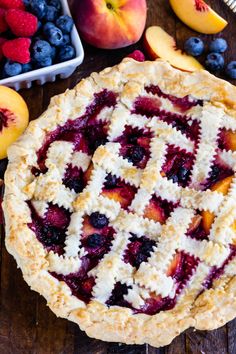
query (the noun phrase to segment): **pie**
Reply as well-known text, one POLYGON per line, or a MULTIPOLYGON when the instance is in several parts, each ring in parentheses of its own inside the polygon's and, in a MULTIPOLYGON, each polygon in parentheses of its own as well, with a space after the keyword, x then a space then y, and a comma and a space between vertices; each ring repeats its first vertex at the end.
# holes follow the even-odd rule
POLYGON ((31 122, 26 132, 9 150, 9 163, 5 178, 5 192, 3 205, 6 225, 6 243, 8 251, 14 256, 27 283, 46 298, 49 306, 56 315, 76 322, 89 336, 107 341, 115 341, 130 344, 148 343, 157 347, 169 344, 173 338, 189 327, 205 330, 216 329, 236 317, 236 179, 236 88, 204 71, 190 73, 178 71, 162 61, 140 63, 126 58, 117 66, 92 75, 78 84, 75 88, 53 98, 46 112, 37 120, 31 122))

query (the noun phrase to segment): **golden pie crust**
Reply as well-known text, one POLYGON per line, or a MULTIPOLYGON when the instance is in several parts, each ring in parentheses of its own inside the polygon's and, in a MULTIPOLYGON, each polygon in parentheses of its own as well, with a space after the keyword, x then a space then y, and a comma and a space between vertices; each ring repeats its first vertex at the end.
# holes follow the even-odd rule
MULTIPOLYGON (((179 97, 189 96, 204 101, 203 107, 193 107, 190 114, 202 117, 204 128, 202 138, 210 154, 216 143, 212 131, 224 126, 236 131, 236 88, 204 71, 189 73, 179 71, 162 61, 140 63, 130 59, 125 59, 118 65, 93 74, 88 78, 83 80, 73 89, 53 98, 48 108, 39 119, 32 121, 24 134, 8 151, 9 163, 5 176, 5 191, 3 205, 6 227, 6 248, 14 257, 23 274, 25 280, 31 288, 44 296, 50 308, 57 316, 66 318, 76 323, 90 336, 101 340, 137 344, 147 343, 156 347, 167 345, 179 334, 190 327, 202 330, 210 330, 222 326, 236 316, 236 258, 232 260, 225 269, 224 274, 214 281, 212 288, 204 291, 202 284, 209 272, 210 267, 222 264, 229 254, 229 245, 236 242, 231 226, 236 218, 236 178, 232 183, 227 196, 209 190, 201 192, 198 188, 202 175, 207 175, 207 161, 211 162, 212 156, 202 154, 204 143, 199 149, 193 182, 191 188, 179 188, 160 175, 160 162, 166 141, 182 145, 191 151, 191 143, 166 124, 156 124, 153 120, 144 117, 139 119, 129 118, 135 98, 144 94, 144 85, 158 85, 163 92, 179 97), (151 161, 142 172, 128 162, 120 161, 117 144, 110 142, 96 150, 93 157, 83 155, 73 156, 74 162, 79 161, 86 167, 92 158, 95 167, 94 180, 83 192, 77 195, 61 185, 61 177, 66 165, 72 158, 73 148, 64 142, 54 142, 50 148, 47 157, 48 173, 35 177, 31 172, 32 166, 37 166, 37 152, 42 145, 46 134, 65 124, 68 119, 73 120, 82 115, 91 103, 95 94, 104 89, 110 90, 118 94, 118 101, 115 108, 106 109, 99 118, 112 121, 109 133, 111 139, 121 133, 126 120, 132 119, 131 125, 148 124, 158 138, 152 145, 153 152, 151 161), (75 297, 65 282, 59 281, 48 272, 53 271, 65 274, 75 271, 80 257, 75 251, 79 245, 78 240, 68 241, 65 255, 61 256, 48 252, 38 240, 28 225, 31 221, 31 215, 27 204, 27 200, 34 200, 37 210, 43 213, 47 202, 52 202, 69 209, 75 216, 68 237, 77 234, 84 212, 89 213, 96 207, 108 216, 119 231, 115 248, 103 257, 100 267, 94 271, 97 282, 94 292, 94 299, 87 304, 75 297), (135 271, 121 264, 122 253, 127 245, 127 233, 131 231, 136 228, 148 233, 155 240, 161 232, 160 243, 166 242, 162 257, 178 248, 182 248, 200 258, 201 262, 193 276, 179 297, 176 306, 171 310, 159 312, 155 315, 135 314, 128 308, 117 306, 108 307, 105 302, 117 277, 121 276, 129 281, 135 280, 133 289, 128 296, 133 305, 139 307, 145 292, 155 291, 164 296, 170 293, 173 284, 160 267, 161 253, 157 246, 151 261, 143 264, 135 271), (110 168, 140 189, 140 194, 133 204, 134 212, 130 213, 124 211, 115 203, 98 196, 96 192, 96 184, 104 171, 110 172, 110 168), (181 205, 176 213, 162 226, 142 217, 142 202, 158 187, 164 194, 181 200, 181 205), (209 210, 217 215, 211 231, 209 240, 188 242, 184 234, 196 209, 209 210), (109 272, 111 283, 106 280, 109 272)), ((236 171, 236 152, 223 152, 223 159, 236 171)))

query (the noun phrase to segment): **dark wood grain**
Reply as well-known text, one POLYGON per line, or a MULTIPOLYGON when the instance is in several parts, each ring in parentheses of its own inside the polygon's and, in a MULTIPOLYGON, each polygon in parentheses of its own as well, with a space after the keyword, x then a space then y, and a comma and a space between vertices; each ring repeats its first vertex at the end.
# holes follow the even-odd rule
MULTIPOLYGON (((4 237, 2 233, 0 259, 0 354, 123 354, 236 354, 236 320, 215 331, 205 332, 189 330, 175 339, 168 347, 158 349, 146 345, 140 346, 130 346, 103 342, 89 338, 81 331, 78 326, 68 321, 56 318, 46 305, 46 301, 27 286, 22 277, 21 271, 16 269, 16 263, 4 248, 4 237)), ((142 39, 138 44, 121 50, 114 50, 108 51, 95 49, 85 44, 85 61, 69 79, 46 84, 42 87, 36 86, 29 90, 22 90, 21 93, 29 106, 31 119, 38 117, 48 105, 51 97, 62 92, 67 88, 71 88, 84 77, 88 76, 93 71, 98 71, 106 67, 118 63, 123 57, 134 49, 138 48, 142 49, 142 39)), ((167 31, 176 38, 178 44, 181 48, 185 40, 195 33, 180 22, 173 13, 167 0, 148 0, 149 9, 147 25, 155 24, 160 25, 167 31)), ((236 16, 231 13, 221 0, 209 0, 208 2, 229 21, 229 25, 222 35, 227 38, 230 45, 225 57, 226 62, 236 58, 236 16)), ((0 165, 0 179, 6 164, 4 160, 0 165)), ((201 36, 207 44, 214 36, 201 36)), ((199 59, 204 62, 205 54, 199 59)))

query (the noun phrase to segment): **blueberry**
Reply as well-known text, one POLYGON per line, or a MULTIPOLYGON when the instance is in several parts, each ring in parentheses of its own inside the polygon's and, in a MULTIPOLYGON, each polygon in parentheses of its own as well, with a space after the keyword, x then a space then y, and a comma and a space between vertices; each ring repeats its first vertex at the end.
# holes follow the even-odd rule
MULTIPOLYGON (((58 58, 59 61, 62 62, 73 59, 75 56, 76 55, 74 47, 67 45, 63 47, 62 47, 59 49, 58 58)), ((101 143, 97 146, 101 145, 104 145, 104 143, 101 143)))
POLYGON ((63 33, 70 33, 72 31, 73 25, 74 24, 72 19, 71 17, 67 15, 62 15, 64 16, 61 16, 57 19, 56 24, 59 27, 63 33))
POLYGON ((42 237, 41 235, 42 241, 46 246, 58 245, 63 243, 65 239, 65 233, 60 230, 56 228, 48 226, 43 226, 41 231, 42 233, 42 237))
POLYGON ((24 4, 26 8, 29 8, 31 4, 31 0, 23 0, 24 4))
POLYGON ((50 30, 51 28, 55 28, 55 27, 54 23, 50 22, 47 22, 43 27, 43 33, 46 35, 49 29, 50 30))
POLYGON ((51 56, 53 63, 55 61, 56 55, 56 48, 53 46, 51 46, 51 56))
POLYGON ((23 64, 22 67, 22 73, 25 73, 33 70, 32 64, 30 63, 26 63, 28 64, 23 64))
POLYGON ((39 62, 44 59, 50 57, 52 52, 51 46, 47 41, 43 40, 39 40, 35 42, 32 49, 32 53, 33 59, 34 59, 39 62))
POLYGON ((104 227, 108 225, 109 221, 107 217, 103 214, 100 214, 99 212, 95 212, 90 215, 90 222, 92 226, 98 229, 102 229, 104 227))
POLYGON ((49 0, 48 3, 48 5, 55 7, 59 12, 61 9, 61 0, 49 0))
POLYGON ((169 179, 173 181, 173 183, 178 183, 179 180, 177 175, 175 173, 170 175, 169 174, 168 179, 169 179))
POLYGON ((209 51, 212 52, 218 53, 222 53, 226 51, 228 47, 227 41, 224 39, 222 38, 218 38, 214 40, 210 43, 209 47, 209 51))
POLYGON ((22 73, 22 65, 18 63, 10 61, 8 61, 4 66, 4 70, 7 76, 14 76, 18 75, 22 73))
POLYGON ((37 33, 39 33, 41 31, 42 27, 42 22, 40 21, 38 21, 37 33))
POLYGON ((91 235, 87 238, 87 243, 88 247, 93 248, 95 248, 101 246, 103 243, 103 239, 102 235, 95 233, 91 235))
POLYGON ((37 16, 39 20, 43 19, 46 13, 46 7, 47 5, 45 0, 31 0, 30 5, 32 12, 37 16))
POLYGON ((77 193, 83 192, 82 191, 84 187, 84 184, 82 180, 78 178, 76 179, 71 179, 66 182, 66 186, 70 189, 72 189, 77 193))
POLYGON ((58 10, 53 6, 47 6, 46 9, 45 15, 44 17, 46 21, 55 21, 58 15, 58 10))
MULTIPOLYGON (((104 145, 106 144, 107 140, 106 138, 101 138, 97 139, 95 141, 91 142, 89 146, 90 146, 91 150, 94 150, 95 151, 99 146, 104 145)), ((60 60, 60 56, 59 54, 58 56, 59 61, 63 61, 65 60, 60 60)), ((60 52, 59 53, 60 55, 61 49, 60 52)), ((64 48, 60 48, 62 49, 64 48)))
POLYGON ((236 61, 232 61, 227 65, 226 69, 226 73, 228 77, 232 79, 236 79, 236 61))
POLYGON ((204 45, 203 41, 199 38, 195 37, 190 37, 185 43, 184 48, 187 53, 193 56, 198 56, 202 54, 204 50, 204 45))
POLYGON ((128 152, 128 160, 133 163, 139 163, 143 158, 145 154, 145 149, 142 147, 139 146, 135 146, 131 148, 128 152))
POLYGON ((71 40, 70 35, 66 34, 63 35, 63 40, 61 45, 62 47, 70 44, 71 40))
POLYGON ((105 184, 105 188, 107 189, 111 189, 115 188, 117 184, 117 180, 116 176, 115 176, 110 173, 106 176, 105 184))
POLYGON ((190 171, 184 167, 181 167, 178 172, 178 180, 182 182, 185 182, 188 178, 190 174, 190 171))
POLYGON ((206 66, 209 71, 213 72, 217 72, 223 69, 224 65, 224 59, 222 55, 218 53, 210 53, 207 57, 206 62, 206 66))
POLYGON ((62 32, 59 28, 55 27, 50 27, 45 34, 50 43, 55 46, 59 46, 61 45, 63 40, 63 36, 62 32))
POLYGON ((40 60, 41 61, 36 61, 35 66, 37 68, 47 67, 52 65, 52 60, 51 55, 50 57, 46 57, 40 60))

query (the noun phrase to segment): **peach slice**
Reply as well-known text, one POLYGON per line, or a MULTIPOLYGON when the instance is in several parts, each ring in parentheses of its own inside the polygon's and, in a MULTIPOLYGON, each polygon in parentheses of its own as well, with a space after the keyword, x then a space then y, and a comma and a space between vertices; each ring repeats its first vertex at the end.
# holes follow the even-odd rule
POLYGON ((15 91, 9 88, 4 86, 0 86, 0 148, 0 159, 7 157, 7 150, 10 145, 17 140, 18 137, 23 133, 27 126, 29 121, 29 112, 26 104, 22 97, 15 91))
POLYGON ((150 202, 146 207, 144 212, 143 217, 146 218, 153 220, 162 224, 164 224, 164 223, 166 219, 165 215, 163 211, 154 201, 150 201, 150 202))
POLYGON ((173 276, 176 272, 180 266, 181 264, 181 253, 179 252, 177 252, 174 256, 168 268, 167 272, 167 276, 173 276))
POLYGON ((190 72, 198 70, 203 69, 202 65, 194 58, 186 54, 176 47, 176 43, 173 37, 172 37, 159 26, 152 26, 146 29, 144 40, 144 44, 148 53, 152 59, 160 58, 165 60, 169 62, 173 66, 181 70, 190 72))
POLYGON ((229 23, 225 20, 214 11, 202 0, 170 0, 170 4, 173 10, 179 19, 192 29, 201 33, 208 34, 214 34, 219 32, 223 30, 226 26, 229 23))
POLYGON ((231 130, 225 130, 223 134, 223 137, 225 144, 226 149, 229 150, 236 151, 236 132, 234 132, 231 130))
MULTIPOLYGON (((233 176, 229 176, 229 177, 215 183, 211 188, 212 191, 216 191, 223 194, 224 196, 227 193, 233 178, 233 176)), ((202 214, 203 222, 203 227, 206 232, 209 233, 211 226, 214 220, 215 215, 209 211, 202 211, 201 216, 202 214)))

